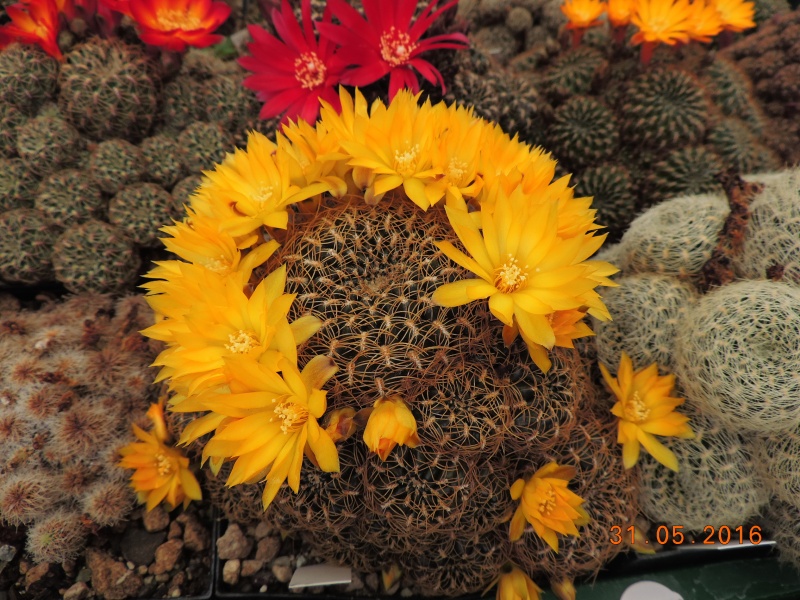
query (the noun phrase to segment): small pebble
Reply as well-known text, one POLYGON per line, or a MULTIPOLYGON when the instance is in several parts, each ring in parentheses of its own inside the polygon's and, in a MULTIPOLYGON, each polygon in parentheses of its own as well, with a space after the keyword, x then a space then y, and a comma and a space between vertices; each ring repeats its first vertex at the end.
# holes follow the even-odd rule
POLYGON ((132 561, 127 561, 126 563, 126 567, 130 570, 134 570, 136 566, 132 561))
POLYGON ((168 539, 174 539, 181 538, 183 534, 183 531, 180 524, 176 521, 170 522, 168 534, 168 539))
POLYGON ((369 573, 365 579, 365 583, 368 589, 372 591, 377 591, 379 586, 379 579, 377 573, 369 573))
POLYGON ((268 587, 266 584, 264 585, 263 585, 259 588, 259 592, 261 593, 265 593, 267 591, 268 587))
POLYGON ((142 519, 145 530, 149 532, 153 532, 163 530, 169 525, 170 521, 169 514, 159 505, 149 511, 145 512, 142 519))
POLYGON ((276 558, 271 567, 272 573, 279 582, 284 583, 288 583, 291 579, 293 572, 291 565, 291 558, 287 556, 281 556, 276 558))
POLYGON ((167 573, 161 573, 163 574, 155 575, 155 581, 159 583, 164 583, 168 581, 169 579, 169 574, 167 573))
POLYGON ((148 571, 148 566, 146 565, 142 565, 137 568, 137 574, 142 575, 146 575, 148 571))
POLYGON ((230 585, 234 585, 238 583, 240 575, 241 561, 238 559, 231 559, 224 562, 222 576, 224 582, 230 585))
POLYGON ((257 544, 255 559, 261 560, 268 562, 274 559, 280 551, 281 541, 279 537, 271 536, 260 539, 257 544))
POLYGON ((250 577, 264 568, 264 560, 255 560, 251 559, 242 561, 241 569, 240 573, 241 577, 250 577))
POLYGON ((269 535, 272 531, 272 526, 266 521, 260 521, 255 528, 254 535, 256 539, 260 539, 264 538, 269 535))
POLYGON ((181 590, 180 588, 176 588, 171 591, 169 596, 173 598, 176 598, 181 596, 181 590))
POLYGON ((302 555, 298 555, 296 559, 296 567, 299 568, 303 566, 307 563, 307 558, 302 555))
POLYGON ((404 598, 408 598, 413 596, 413 591, 409 588, 405 587, 407 588, 403 588, 400 592, 400 596, 404 598))

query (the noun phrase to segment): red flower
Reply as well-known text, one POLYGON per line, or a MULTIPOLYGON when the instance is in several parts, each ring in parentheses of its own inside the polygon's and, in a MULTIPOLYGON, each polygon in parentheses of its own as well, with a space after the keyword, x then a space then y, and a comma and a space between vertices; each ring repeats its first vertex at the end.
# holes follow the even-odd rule
POLYGON ((38 45, 51 56, 61 59, 62 55, 57 43, 60 27, 58 6, 54 0, 28 0, 27 2, 8 6, 6 12, 13 22, 0 27, 0 41, 4 46, 13 41, 38 45))
MULTIPOLYGON (((224 36, 211 34, 230 16, 231 8, 223 2, 217 2, 210 0, 130 0, 129 5, 130 14, 139 26, 139 37, 143 42, 169 50, 180 52, 188 46, 203 48, 221 41, 224 36)), ((124 2, 115 2, 120 8, 124 8, 124 2)))
MULTIPOLYGON (((260 112, 260 118, 267 119, 284 113, 283 121, 300 118, 314 124, 319 113, 320 99, 324 100, 338 110, 341 106, 334 86, 339 82, 340 70, 333 67, 334 46, 324 38, 317 40, 313 27, 310 0, 302 0, 302 30, 287 0, 283 0, 280 11, 272 10, 273 24, 280 39, 273 36, 260 27, 252 25, 248 28, 254 41, 247 46, 251 55, 239 59, 239 65, 255 73, 244 80, 245 87, 257 92, 258 99, 265 103, 260 112)), ((323 17, 323 24, 331 20, 327 8, 323 17)))
POLYGON ((100 3, 104 5, 108 8, 112 10, 128 16, 132 18, 132 14, 130 8, 130 0, 99 0, 100 3))
POLYGON ((441 85, 443 92, 445 87, 441 73, 428 62, 418 57, 423 52, 436 49, 465 49, 469 42, 463 34, 457 33, 433 36, 424 40, 419 39, 444 11, 457 4, 457 0, 452 0, 434 12, 439 0, 431 0, 429 5, 412 24, 411 20, 417 5, 417 0, 362 0, 365 18, 343 0, 329 0, 328 5, 342 24, 321 23, 317 25, 321 35, 340 45, 335 59, 346 69, 342 76, 342 83, 363 87, 390 73, 389 92, 390 100, 402 87, 409 87, 415 94, 420 88, 415 70, 431 83, 441 85))

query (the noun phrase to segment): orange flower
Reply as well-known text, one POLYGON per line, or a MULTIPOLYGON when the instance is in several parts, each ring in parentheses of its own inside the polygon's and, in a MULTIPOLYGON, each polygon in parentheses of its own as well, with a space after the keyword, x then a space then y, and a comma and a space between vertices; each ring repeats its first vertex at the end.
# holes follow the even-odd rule
POLYGON ((136 469, 131 478, 131 485, 136 492, 140 503, 146 503, 148 512, 165 499, 172 510, 182 501, 185 508, 191 500, 199 500, 203 497, 197 480, 189 468, 189 460, 177 449, 167 445, 168 435, 164 418, 163 401, 158 404, 151 404, 147 414, 153 423, 152 432, 146 432, 135 424, 132 425, 134 434, 141 441, 130 444, 119 450, 123 458, 118 464, 123 468, 136 469))
POLYGON ((139 26, 139 36, 143 42, 169 50, 180 52, 188 46, 203 48, 221 41, 224 36, 211 34, 230 16, 231 8, 223 2, 217 2, 210 0, 130 0, 129 7, 131 15, 139 26))
POLYGON ((728 31, 737 32, 741 32, 747 29, 755 27, 754 16, 754 2, 745 2, 741 0, 710 0, 720 15, 723 29, 728 31))
POLYGON ((512 499, 521 501, 513 516, 510 526, 510 541, 516 541, 522 537, 526 521, 532 525, 536 534, 544 540, 554 551, 558 553, 558 542, 557 533, 579 536, 577 526, 585 525, 590 519, 588 514, 581 506, 585 501, 567 488, 569 481, 577 473, 574 467, 560 466, 554 461, 537 470, 529 479, 517 479, 510 489, 512 499))
POLYGON ((685 43, 689 41, 689 31, 693 10, 689 0, 638 0, 630 21, 640 30, 631 37, 631 44, 643 44, 641 57, 642 63, 646 65, 650 59, 654 46, 659 43, 674 45, 678 42, 685 43))
POLYGON ((53 57, 61 59, 62 55, 58 46, 59 24, 59 10, 55 0, 28 0, 27 2, 6 7, 6 14, 11 18, 12 22, 0 27, 0 47, 13 41, 17 41, 28 44, 36 44, 53 57))
POLYGON ((630 22, 632 13, 634 9, 634 0, 608 0, 607 11, 609 21, 613 27, 626 27, 630 22))
POLYGON ((722 32, 722 19, 720 14, 714 5, 713 0, 696 0, 691 4, 692 10, 691 19, 690 17, 688 32, 691 39, 703 43, 711 43, 711 38, 722 32))
POLYGON ((394 397, 384 400, 380 399, 376 401, 367 423, 363 438, 370 450, 378 454, 384 462, 392 450, 398 443, 414 448, 419 444, 416 422, 413 415, 401 398, 394 397))
POLYGON ((601 0, 566 0, 561 7, 561 11, 570 20, 566 27, 569 29, 588 28, 596 26, 601 23, 599 18, 606 9, 606 5, 601 0))
POLYGON ((499 575, 492 582, 484 592, 484 594, 495 585, 497 586, 496 596, 496 600, 540 600, 542 590, 530 579, 526 573, 516 566, 512 565, 506 565, 501 570, 499 575))

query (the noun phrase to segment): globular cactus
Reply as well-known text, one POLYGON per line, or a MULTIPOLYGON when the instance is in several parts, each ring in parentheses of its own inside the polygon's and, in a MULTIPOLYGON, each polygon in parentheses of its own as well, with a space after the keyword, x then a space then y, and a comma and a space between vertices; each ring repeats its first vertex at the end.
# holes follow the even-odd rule
POLYGON ((644 206, 649 206, 669 198, 686 195, 709 194, 722 191, 716 177, 724 171, 723 163, 717 155, 704 147, 691 146, 670 151, 664 159, 657 162, 652 166, 652 170, 645 178, 642 184, 644 190, 643 194, 647 199, 644 206))
POLYGON ((50 224, 43 214, 34 209, 22 208, 0 213, 0 226, 5 233, 0 239, 0 277, 10 282, 33 284, 49 281, 53 279, 52 256, 54 243, 57 237, 57 229, 50 224))
POLYGON ((779 167, 779 161, 772 151, 761 144, 748 126, 738 119, 728 118, 721 121, 711 128, 708 135, 708 140, 716 153, 720 158, 725 169, 733 169, 739 173, 747 174, 761 172, 770 172, 779 167))
POLYGON ((91 529, 115 525, 128 518, 135 497, 126 480, 126 472, 117 466, 117 450, 131 439, 130 421, 141 422, 151 401, 155 399, 158 389, 150 385, 149 366, 158 347, 147 343, 137 331, 152 323, 152 314, 139 297, 114 300, 109 296, 80 295, 59 303, 47 303, 36 312, 20 311, 18 307, 4 306, 0 311, 3 333, 0 337, 0 431, 4 435, 0 450, 0 523, 27 526, 27 550, 34 562, 62 562, 82 552, 91 529))
POLYGON ((608 242, 618 241, 636 213, 637 198, 633 186, 633 179, 628 169, 621 165, 611 163, 587 168, 574 177, 576 196, 582 197, 591 196, 593 200, 593 207, 597 209, 597 222, 605 227, 604 232, 608 232, 608 242))
POLYGON ((108 214, 110 223, 126 233, 129 238, 140 246, 152 246, 158 241, 159 230, 162 226, 172 224, 172 220, 178 216, 180 207, 176 207, 171 195, 158 185, 151 183, 141 183, 124 187, 110 200, 108 214))
POLYGON ((674 367, 674 341, 679 323, 684 314, 692 309, 698 294, 691 284, 668 276, 647 273, 617 278, 618 287, 609 288, 603 292, 603 299, 612 314, 625 316, 606 322, 594 320, 593 324, 598 360, 605 365, 618 365, 623 351, 630 356, 634 365, 644 366, 657 363, 661 370, 672 371, 674 367))
POLYGON ((119 292, 125 290, 135 280, 141 261, 138 253, 133 243, 124 232, 110 224, 95 220, 89 220, 83 223, 71 226, 57 239, 53 249, 53 265, 56 278, 69 290, 75 293, 90 292, 119 292))
POLYGON ((177 141, 168 135, 157 135, 143 140, 139 146, 144 165, 143 174, 144 178, 165 188, 170 189, 179 180, 183 177, 184 172, 180 156, 180 147, 177 141))
POLYGON ((59 65, 58 61, 33 44, 18 44, 14 43, 4 49, 0 54, 0 104, 10 104, 29 115, 34 115, 40 106, 53 95, 56 89, 59 70, 59 65))
POLYGON ((629 83, 625 95, 625 99, 619 107, 619 113, 623 118, 623 138, 629 142, 649 149, 661 149, 682 144, 691 144, 700 140, 706 130, 708 118, 708 105, 702 89, 697 81, 685 71, 669 68, 655 68, 647 71, 629 83))
POLYGON ((31 207, 40 181, 36 173, 29 169, 23 159, 15 158, 8 159, 0 158, 0 212, 24 207, 31 207))
POLYGON ((680 467, 677 473, 664 466, 647 454, 641 458, 641 482, 640 503, 643 512, 651 521, 683 526, 686 531, 702 532, 707 525, 716 529, 723 525, 733 528, 758 515, 770 498, 762 479, 762 466, 757 462, 752 449, 735 433, 722 426, 715 420, 704 414, 694 402, 691 394, 683 395, 680 390, 676 390, 681 397, 687 397, 687 402, 682 406, 683 412, 690 415, 694 439, 667 438, 664 443, 677 456, 680 467))
POLYGON ((776 501, 770 502, 764 512, 764 526, 771 534, 777 545, 779 551, 778 558, 783 562, 789 563, 796 568, 800 566, 800 511, 795 498, 792 502, 776 501))
POLYGON ((100 143, 91 152, 88 171, 91 178, 103 191, 109 194, 114 194, 125 186, 139 181, 145 169, 145 164, 142 152, 138 147, 123 139, 112 139, 100 143))
POLYGON ((774 433, 794 430, 800 417, 800 406, 795 400, 800 392, 800 354, 797 350, 797 324, 800 320, 800 289, 787 283, 764 280, 747 280, 737 282, 712 290, 697 302, 692 311, 685 314, 678 328, 675 344, 675 369, 686 390, 698 407, 732 429, 760 433, 774 433))
POLYGON ((16 145, 17 137, 17 128, 24 124, 27 120, 26 115, 20 110, 10 103, 0 103, 0 157, 14 157, 17 153, 17 149, 16 145))
POLYGON ((639 273, 657 273, 685 278, 693 278, 698 276, 704 264, 710 259, 724 221, 729 212, 729 205, 723 195, 702 195, 674 198, 649 209, 634 220, 619 244, 620 266, 626 274, 639 273))
POLYGON ((102 196, 100 188, 87 176, 85 171, 74 169, 66 169, 52 174, 40 184, 35 201, 35 208, 54 226, 62 229, 72 224, 79 223, 91 218, 103 218, 105 211, 105 202, 102 196))
POLYGON ((553 152, 556 158, 565 161, 571 168, 580 168, 600 162, 614 155, 618 148, 619 140, 619 125, 612 111, 595 99, 582 96, 575 96, 556 109, 547 130, 547 149, 553 152))
POLYGON ((228 151, 232 150, 232 141, 228 133, 217 123, 195 122, 182 131, 177 139, 180 150, 180 157, 184 170, 189 173, 199 173, 215 163, 221 162, 228 151))
POLYGON ((160 112, 163 131, 172 134, 178 133, 196 121, 200 116, 197 106, 201 99, 204 92, 201 82, 187 76, 180 75, 165 85, 162 94, 163 99, 160 112))
POLYGON ((203 120, 218 123, 229 132, 236 132, 244 128, 250 119, 258 114, 261 104, 252 91, 244 87, 242 83, 244 76, 239 74, 217 75, 204 83, 202 94, 200 102, 203 109, 203 120))
POLYGON ((711 97, 714 103, 725 116, 737 117, 745 121, 755 133, 762 134, 764 125, 763 118, 759 113, 753 100, 753 94, 752 83, 746 74, 730 60, 718 55, 705 71, 711 97))
POLYGON ((29 120, 17 130, 17 152, 30 170, 41 176, 49 174, 61 168, 71 166, 75 161, 83 142, 77 131, 68 123, 62 119, 57 117, 40 116, 29 120))
POLYGON ((93 38, 66 53, 59 79, 60 90, 59 105, 62 113, 77 128, 92 139, 120 138, 134 140, 144 137, 151 127, 157 109, 156 81, 150 61, 139 48, 127 45, 119 40, 107 40, 93 38))
POLYGON ((769 490, 780 502, 785 502, 796 506, 800 505, 798 498, 800 498, 800 439, 796 429, 791 431, 753 439, 753 445, 757 450, 756 456, 761 464, 765 466, 764 480, 769 490))
MULTIPOLYGON (((748 224, 742 252, 734 257, 733 266, 739 276, 751 279, 767 278, 769 268, 779 267, 782 271, 782 276, 785 281, 800 285, 800 169, 781 173, 767 182, 764 191, 755 198, 750 206, 750 220, 748 224)), ((752 179, 758 181, 765 178, 758 176, 752 179)))
POLYGON ((604 74, 608 66, 608 62, 598 50, 587 47, 580 47, 566 52, 558 57, 542 78, 541 85, 548 97, 557 101, 576 95, 590 93, 597 82, 604 74))
POLYGON ((182 207, 188 204, 190 196, 199 188, 202 182, 202 177, 198 174, 196 175, 191 175, 180 180, 172 189, 171 193, 175 207, 182 207))

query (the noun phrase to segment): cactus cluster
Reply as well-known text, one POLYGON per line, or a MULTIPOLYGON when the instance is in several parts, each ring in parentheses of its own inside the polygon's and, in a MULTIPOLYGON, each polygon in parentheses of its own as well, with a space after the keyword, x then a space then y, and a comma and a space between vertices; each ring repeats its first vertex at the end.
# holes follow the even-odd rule
POLYGON ((149 384, 148 366, 155 350, 137 332, 153 319, 150 311, 138 296, 114 301, 105 295, 74 296, 63 303, 48 303, 35 313, 4 303, 0 312, 0 436, 0 522, 26 528, 27 550, 35 562, 63 562, 81 552, 92 528, 112 525, 126 519, 136 500, 126 480, 126 472, 116 466, 118 448, 130 438, 130 419, 143 423, 144 415, 156 389, 149 384))
MULTIPOLYGON (((166 73, 141 48, 116 39, 91 38, 67 50, 62 65, 34 46, 13 44, 0 52, 0 217, 7 224, 18 223, 21 213, 5 214, 23 208, 29 221, 18 236, 2 236, 0 243, 0 279, 12 283, 37 284, 57 280, 70 291, 117 292, 134 285, 143 254, 155 243, 160 227, 169 224, 198 182, 188 177, 222 160, 257 122, 259 104, 252 93, 241 85, 242 70, 233 62, 223 62, 207 52, 189 51, 177 76, 166 73), (186 96, 181 89, 194 86, 197 92, 186 96), (179 116, 176 102, 185 107, 185 114, 179 116), (65 251, 54 259, 53 246, 65 251)), ((258 123, 259 129, 275 128, 276 122, 258 123)))
POLYGON ((675 198, 653 207, 634 220, 619 244, 605 252, 602 258, 615 261, 623 268, 618 287, 606 290, 603 295, 609 310, 626 318, 596 325, 597 352, 601 360, 613 362, 622 350, 631 355, 637 368, 655 361, 675 374, 679 391, 686 401, 696 439, 667 441, 682 467, 677 475, 649 458, 642 463, 642 508, 650 519, 700 530, 706 525, 739 524, 758 516, 768 502, 766 521, 784 551, 783 557, 800 565, 797 543, 786 532, 797 531, 800 523, 797 501, 797 437, 800 414, 793 399, 798 398, 798 333, 800 329, 800 295, 796 266, 800 257, 797 223, 800 218, 800 170, 750 176, 751 183, 725 181, 726 194, 675 198))
POLYGON ((751 35, 747 36, 723 51, 726 58, 733 61, 753 82, 755 94, 772 122, 769 133, 765 138, 765 143, 778 154, 786 164, 793 165, 800 163, 800 146, 796 143, 800 135, 800 121, 797 115, 796 99, 800 89, 800 12, 793 10, 773 17, 751 35))

